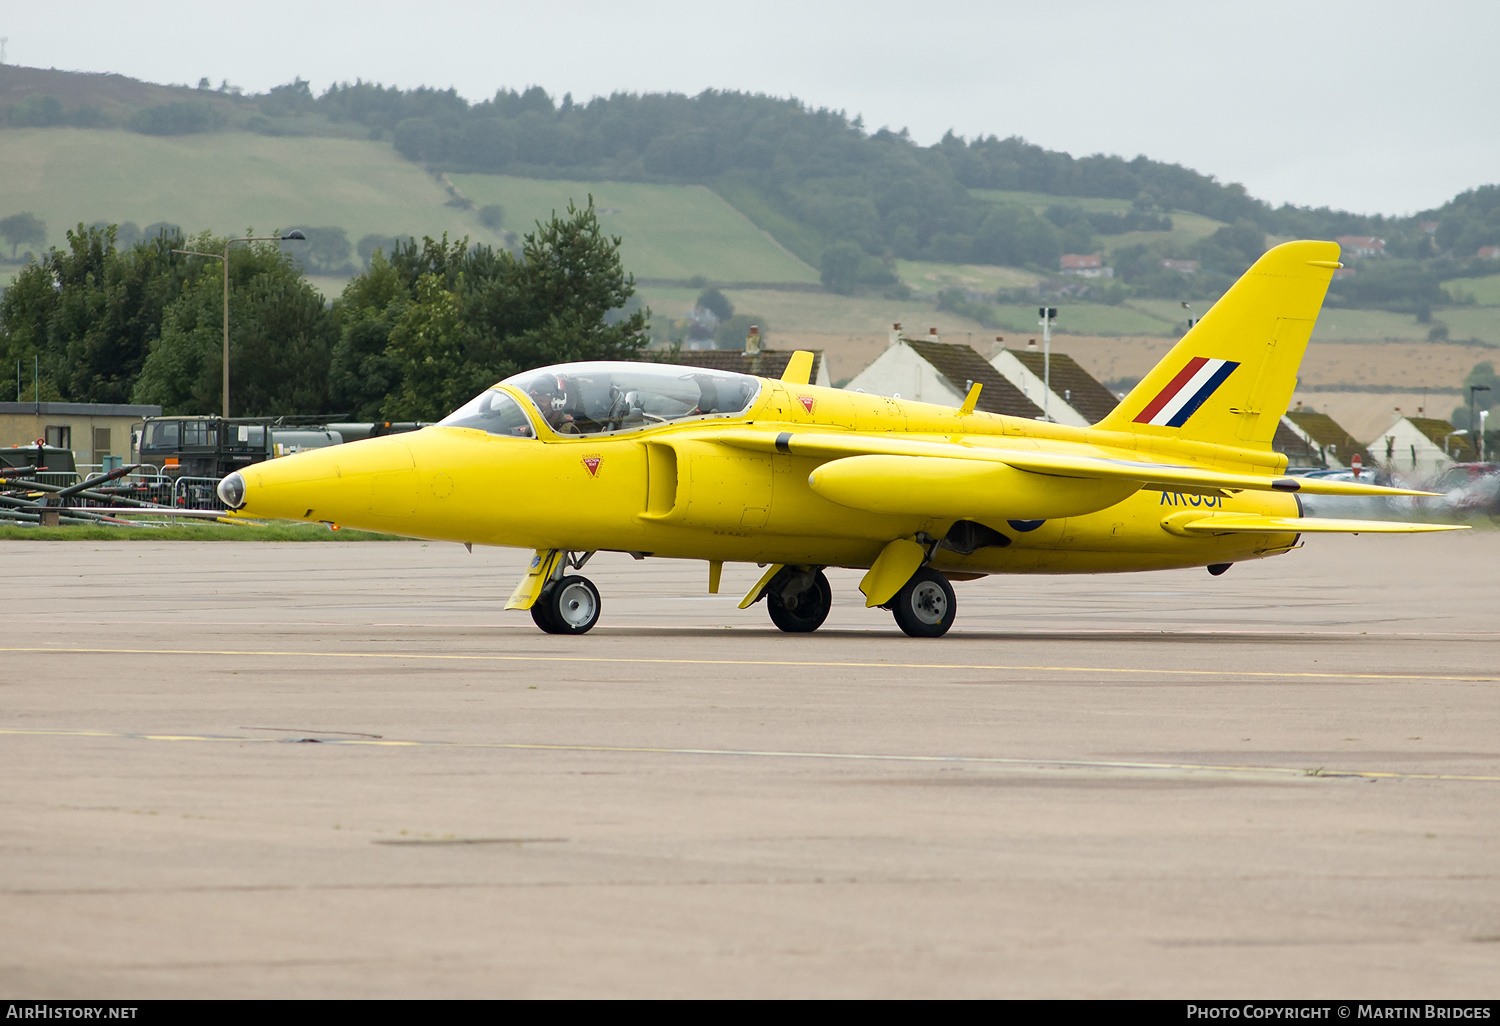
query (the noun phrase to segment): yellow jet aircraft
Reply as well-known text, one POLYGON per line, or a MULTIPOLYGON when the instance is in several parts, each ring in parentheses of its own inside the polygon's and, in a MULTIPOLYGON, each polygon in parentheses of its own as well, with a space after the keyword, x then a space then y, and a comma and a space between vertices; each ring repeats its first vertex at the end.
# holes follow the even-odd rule
POLYGON ((1288 552, 1308 532, 1433 532, 1443 525, 1303 518, 1299 494, 1366 496, 1427 493, 1284 476, 1286 459, 1270 447, 1340 252, 1332 242, 1293 242, 1268 251, 1104 420, 1088 429, 976 412, 977 384, 959 409, 808 385, 813 355, 798 351, 780 380, 654 363, 598 362, 545 367, 506 379, 428 429, 296 454, 232 474, 220 486, 220 498, 240 515, 324 522, 427 539, 535 549, 531 565, 505 608, 528 609, 544 632, 581 635, 596 623, 600 609, 598 590, 576 571, 598 550, 709 562, 708 592, 716 594, 724 561, 754 562, 767 568, 740 607, 765 599, 775 626, 794 633, 816 630, 832 605, 825 566, 862 568, 866 606, 888 608, 907 635, 936 638, 949 630, 957 607, 951 582, 1010 573, 1096 573, 1204 566, 1217 575, 1234 563, 1288 552))

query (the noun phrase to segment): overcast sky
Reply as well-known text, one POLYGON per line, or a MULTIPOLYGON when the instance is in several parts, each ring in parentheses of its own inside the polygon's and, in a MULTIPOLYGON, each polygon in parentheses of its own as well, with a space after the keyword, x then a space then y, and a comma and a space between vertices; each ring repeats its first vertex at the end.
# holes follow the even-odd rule
POLYGON ((617 91, 699 91, 710 88, 764 92, 864 116, 867 127, 908 127, 916 140, 929 144, 950 128, 964 136, 1013 135, 1074 154, 1143 154, 1245 184, 1253 195, 1270 201, 1399 214, 1435 206, 1462 190, 1500 181, 1500 106, 1495 102, 1500 5, 1492 0, 1316 0, 1114 0, 852 3, 766 1, 738 3, 422 0, 346 2, 259 0, 232 8, 173 0, 58 0, 45 4, 0 0, 0 29, 10 64, 120 73, 156 82, 196 83, 202 75, 258 92, 301 75, 319 91, 340 79, 455 88, 473 101, 533 83, 580 100, 617 91))

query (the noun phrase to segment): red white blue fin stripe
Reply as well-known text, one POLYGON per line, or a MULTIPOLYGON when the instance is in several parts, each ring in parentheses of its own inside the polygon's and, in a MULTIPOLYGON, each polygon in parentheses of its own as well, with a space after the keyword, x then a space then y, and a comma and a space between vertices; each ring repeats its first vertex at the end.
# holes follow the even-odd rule
POLYGON ((1218 388, 1240 364, 1234 361, 1195 356, 1141 412, 1133 421, 1157 426, 1182 427, 1192 415, 1218 388))

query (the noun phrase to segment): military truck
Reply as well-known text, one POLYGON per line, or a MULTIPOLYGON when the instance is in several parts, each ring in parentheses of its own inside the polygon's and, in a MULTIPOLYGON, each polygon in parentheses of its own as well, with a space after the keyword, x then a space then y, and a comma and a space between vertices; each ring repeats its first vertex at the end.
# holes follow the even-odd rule
POLYGON ((47 484, 70 485, 77 479, 74 453, 69 449, 49 445, 39 442, 33 445, 0 448, 0 476, 4 476, 3 468, 36 468, 36 472, 27 478, 47 484))

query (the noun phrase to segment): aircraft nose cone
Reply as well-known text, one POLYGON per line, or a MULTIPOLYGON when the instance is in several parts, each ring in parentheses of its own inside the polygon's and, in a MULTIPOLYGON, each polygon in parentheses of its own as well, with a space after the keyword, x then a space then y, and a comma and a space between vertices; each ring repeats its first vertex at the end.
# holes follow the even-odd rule
POLYGON ((237 510, 243 507, 245 498, 245 482, 240 473, 235 472, 222 479, 217 488, 218 495, 228 509, 237 510))

